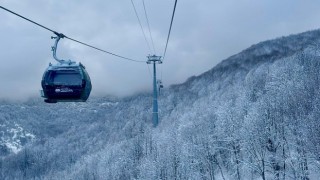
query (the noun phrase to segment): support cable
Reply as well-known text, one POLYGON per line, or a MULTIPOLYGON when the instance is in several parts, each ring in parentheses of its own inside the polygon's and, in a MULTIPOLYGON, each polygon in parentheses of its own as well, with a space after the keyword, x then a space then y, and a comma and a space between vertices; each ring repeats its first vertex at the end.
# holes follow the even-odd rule
POLYGON ((142 32, 147 45, 150 53, 151 51, 152 53, 150 46, 150 45, 146 37, 146 35, 144 31, 139 17, 135 6, 133 2, 133 0, 131 0, 131 3, 133 7, 135 14, 137 18, 142 32))
POLYGON ((135 62, 138 62, 145 63, 145 61, 139 60, 137 60, 129 58, 116 54, 110 52, 99 48, 93 46, 77 40, 73 39, 69 37, 65 37, 70 40, 78 43, 83 45, 97 50, 111 55, 127 60, 135 62))
POLYGON ((45 29, 54 33, 58 33, 57 32, 40 24, 27 18, 12 11, 8 9, 3 7, 4 6, 0 6, 0 8, 17 16, 36 25, 41 27, 45 29))
POLYGON ((8 9, 3 7, 4 6, 0 6, 0 8, 23 19, 32 23, 38 26, 51 32, 55 34, 61 38, 65 38, 83 45, 97 50, 114 56, 130 61, 145 63, 145 61, 137 60, 129 58, 113 53, 96 47, 80 41, 67 36, 63 34, 53 30, 47 27, 29 19, 8 9))
POLYGON ((175 2, 172 16, 169 30, 168 34, 165 48, 164 53, 162 57, 162 59, 164 59, 166 54, 167 48, 167 47, 169 40, 171 32, 171 30, 172 26, 175 13, 177 2, 177 0, 175 0, 175 2))
POLYGON ((146 1, 142 0, 145 14, 146 19, 148 27, 150 37, 152 46, 153 48, 154 54, 156 54, 156 52, 153 39, 150 27, 149 19, 147 13, 146 9, 145 2, 146 1))

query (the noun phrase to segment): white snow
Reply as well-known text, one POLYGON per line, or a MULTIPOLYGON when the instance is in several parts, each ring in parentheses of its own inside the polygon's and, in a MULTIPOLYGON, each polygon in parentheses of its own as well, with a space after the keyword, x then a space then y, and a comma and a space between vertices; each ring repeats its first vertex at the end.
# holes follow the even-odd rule
MULTIPOLYGON (((19 124, 15 123, 14 123, 13 127, 9 129, 7 129, 7 132, 1 132, 2 134, 0 144, 4 145, 12 152, 16 154, 17 153, 22 150, 23 146, 21 142, 21 138, 26 138, 32 141, 33 140, 36 138, 34 134, 31 133, 24 130, 19 124)), ((0 126, 3 127, 5 127, 5 125, 0 126)))

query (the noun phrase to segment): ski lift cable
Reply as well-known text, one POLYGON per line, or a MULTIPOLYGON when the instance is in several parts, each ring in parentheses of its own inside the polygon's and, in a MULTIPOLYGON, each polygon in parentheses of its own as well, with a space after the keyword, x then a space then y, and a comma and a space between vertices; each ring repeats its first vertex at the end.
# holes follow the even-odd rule
POLYGON ((113 53, 96 47, 80 41, 69 37, 63 34, 53 30, 47 27, 29 19, 8 9, 2 6, 0 6, 0 8, 6 11, 19 17, 36 25, 53 33, 61 38, 65 38, 83 45, 97 50, 114 56, 130 61, 136 62, 145 63, 145 61, 137 60, 129 58, 113 53))
POLYGON ((151 51, 152 53, 150 46, 150 45, 146 37, 146 35, 144 31, 139 17, 135 6, 133 0, 131 0, 131 3, 133 7, 134 11, 140 26, 142 32, 147 45, 150 53, 151 51))
POLYGON ((146 19, 148 27, 150 37, 152 46, 153 48, 154 54, 156 54, 156 52, 153 39, 150 27, 149 19, 147 13, 146 9, 145 2, 146 1, 142 0, 145 14, 146 19))
POLYGON ((145 61, 139 60, 137 60, 129 58, 116 54, 110 52, 99 48, 93 46, 77 40, 73 39, 69 37, 65 37, 70 40, 78 43, 83 45, 97 50, 111 55, 127 60, 135 62, 140 62, 145 63, 145 61))
POLYGON ((164 53, 162 57, 163 57, 163 58, 162 62, 164 60, 166 53, 169 40, 171 32, 173 21, 175 13, 177 2, 177 0, 175 0, 174 8, 173 11, 170 24, 169 30, 166 43, 164 53))

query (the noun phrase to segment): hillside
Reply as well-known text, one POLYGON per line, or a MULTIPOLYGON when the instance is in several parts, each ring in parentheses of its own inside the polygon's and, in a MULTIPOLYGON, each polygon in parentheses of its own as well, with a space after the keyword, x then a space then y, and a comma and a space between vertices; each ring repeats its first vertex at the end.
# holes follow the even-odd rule
POLYGON ((44 104, 41 99, 35 99, 25 103, 0 102, 0 133, 2 134, 0 144, 0 179, 316 179, 320 174, 320 92, 319 88, 320 50, 320 30, 280 38, 259 43, 223 61, 211 70, 196 77, 189 78, 185 83, 172 86, 163 91, 159 99, 160 121, 158 128, 153 128, 151 123, 152 99, 151 94, 140 94, 122 99, 112 97, 92 98, 86 103, 72 103, 44 104))

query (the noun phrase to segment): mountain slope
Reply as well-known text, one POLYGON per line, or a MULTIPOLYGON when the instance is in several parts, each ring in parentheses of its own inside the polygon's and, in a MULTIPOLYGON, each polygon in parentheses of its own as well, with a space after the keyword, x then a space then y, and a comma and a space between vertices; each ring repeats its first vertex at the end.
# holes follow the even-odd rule
POLYGON ((315 179, 320 173, 320 135, 319 114, 320 106, 319 75, 320 61, 318 45, 320 41, 320 31, 318 30, 259 43, 223 61, 211 70, 199 76, 189 78, 185 83, 173 86, 163 91, 159 101, 160 113, 160 125, 156 128, 152 128, 151 119, 152 94, 141 94, 123 99, 111 98, 92 99, 87 103, 70 103, 51 105, 43 104, 40 99, 23 104, 25 109, 19 109, 20 104, 3 103, 11 109, 1 113, 15 114, 5 121, 19 124, 28 132, 32 132, 36 138, 26 145, 24 149, 16 154, 12 153, 2 157, 0 165, 0 179, 31 179, 35 178, 46 179, 309 179, 315 179))

